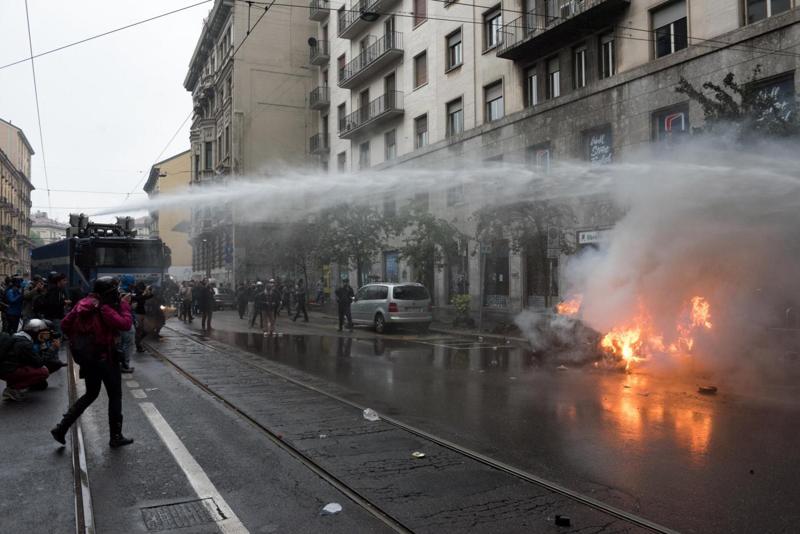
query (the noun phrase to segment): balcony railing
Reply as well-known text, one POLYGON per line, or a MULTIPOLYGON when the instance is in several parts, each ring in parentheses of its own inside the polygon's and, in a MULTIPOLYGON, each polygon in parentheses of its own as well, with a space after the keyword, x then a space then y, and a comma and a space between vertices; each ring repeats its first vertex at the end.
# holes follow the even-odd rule
POLYGON ((338 36, 342 38, 351 39, 359 34, 384 13, 399 0, 360 0, 352 4, 350 8, 339 13, 337 22, 338 36))
POLYGON ((329 135, 326 133, 318 133, 310 138, 309 146, 311 154, 320 155, 329 153, 330 149, 329 140, 329 135))
POLYGON ((497 52, 498 57, 515 60, 523 58, 530 59, 548 55, 566 44, 614 23, 625 8, 630 4, 630 0, 546 0, 542 5, 544 9, 533 9, 503 26, 502 43, 497 52))
POLYGON ((402 41, 402 34, 398 32, 390 32, 385 35, 369 46, 361 53, 339 70, 338 86, 344 88, 351 88, 367 77, 373 72, 379 70, 390 62, 403 56, 402 41))
POLYGON ((368 126, 377 125, 387 120, 403 114, 403 93, 398 91, 389 91, 382 95, 350 114, 339 120, 339 137, 345 139, 352 137, 358 132, 366 130, 368 126))
POLYGON ((310 47, 309 58, 310 63, 314 65, 324 65, 328 63, 330 59, 329 42, 327 41, 318 40, 315 45, 310 47))
POLYGON ((322 21, 329 16, 330 8, 330 4, 328 0, 311 0, 309 7, 309 19, 317 21, 322 21))
POLYGON ((328 108, 330 104, 330 91, 328 86, 320 86, 311 91, 309 95, 309 107, 312 109, 319 110, 328 108))

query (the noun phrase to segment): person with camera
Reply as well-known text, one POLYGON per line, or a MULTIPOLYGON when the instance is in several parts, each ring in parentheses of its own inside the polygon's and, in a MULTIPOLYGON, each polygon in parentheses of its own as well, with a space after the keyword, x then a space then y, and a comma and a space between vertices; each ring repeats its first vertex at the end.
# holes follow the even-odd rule
POLYGON ((94 282, 92 292, 77 303, 62 321, 61 328, 68 337, 73 358, 80 366, 80 377, 85 380, 85 394, 72 405, 62 419, 51 431, 53 438, 63 445, 69 428, 95 400, 104 386, 108 397, 109 445, 113 448, 129 445, 134 442, 122 434, 123 423, 121 373, 117 342, 119 334, 131 328, 130 295, 120 296, 117 281, 111 277, 101 277, 94 282))
POLYGON ((26 322, 34 317, 38 300, 43 297, 46 293, 47 288, 44 279, 38 275, 34 275, 30 281, 24 289, 23 296, 23 307, 22 318, 24 322, 26 322))
POLYGON ((53 326, 40 319, 32 319, 24 325, 22 330, 10 337, 6 332, 0 338, 0 378, 8 383, 3 393, 3 401, 23 401, 25 390, 44 390, 48 387, 47 378, 66 364, 58 359, 58 351, 60 344, 60 340, 54 337, 53 326))
POLYGON ((147 301, 153 297, 153 293, 151 287, 140 281, 135 286, 131 299, 133 304, 136 322, 136 335, 135 339, 136 351, 140 353, 144 352, 142 342, 146 335, 146 330, 145 325, 147 314, 147 301))

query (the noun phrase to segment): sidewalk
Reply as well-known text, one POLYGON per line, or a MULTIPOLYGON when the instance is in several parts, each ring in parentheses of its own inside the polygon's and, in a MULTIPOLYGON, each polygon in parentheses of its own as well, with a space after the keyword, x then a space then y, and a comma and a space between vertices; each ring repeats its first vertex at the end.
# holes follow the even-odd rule
MULTIPOLYGON (((39 532, 58 533, 75 531, 75 504, 71 441, 68 436, 67 447, 62 447, 54 441, 49 432, 68 405, 67 368, 63 368, 48 379, 49 387, 44 391, 29 391, 24 401, 18 403, 0 402, 0 456, 3 460, 0 469, 0 524, 3 532, 39 532)), ((5 387, 5 382, 0 381, 0 387, 5 387)))
MULTIPOLYGON (((286 333, 301 334, 343 335, 364 338, 384 337, 389 338, 411 334, 412 330, 396 330, 392 333, 383 335, 377 334, 369 327, 358 327, 351 333, 346 331, 342 333, 338 333, 338 316, 327 310, 312 309, 308 311, 309 322, 305 323, 301 317, 295 322, 283 312, 278 318, 278 331, 286 333)), ((522 337, 507 336, 456 328, 446 323, 433 322, 429 329, 431 333, 472 339, 481 338, 514 342, 527 345, 528 341, 522 337)), ((215 330, 234 332, 261 332, 260 328, 250 328, 248 319, 239 319, 238 314, 234 309, 214 312, 212 326, 215 330)), ((198 316, 189 326, 194 330, 200 330, 200 319, 198 316)), ((421 337, 426 334, 413 334, 421 337)))

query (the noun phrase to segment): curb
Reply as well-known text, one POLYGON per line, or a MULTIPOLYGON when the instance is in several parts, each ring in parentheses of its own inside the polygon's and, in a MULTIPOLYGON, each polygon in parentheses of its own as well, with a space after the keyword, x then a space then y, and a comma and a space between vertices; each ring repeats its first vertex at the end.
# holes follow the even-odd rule
MULTIPOLYGON (((80 418, 70 429, 72 449, 72 463, 74 479, 76 534, 95 534, 95 527, 93 505, 89 483, 88 470, 80 418)), ((68 399, 71 406, 77 399, 77 390, 78 370, 70 352, 67 348, 67 356, 69 376, 68 387, 68 399)))

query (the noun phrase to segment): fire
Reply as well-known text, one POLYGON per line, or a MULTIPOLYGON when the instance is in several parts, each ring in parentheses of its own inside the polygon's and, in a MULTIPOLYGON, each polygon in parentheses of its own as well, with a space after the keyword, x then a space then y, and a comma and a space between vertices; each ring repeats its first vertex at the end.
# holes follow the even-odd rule
POLYGON ((670 343, 665 343, 663 335, 654 329, 649 315, 640 302, 638 314, 627 324, 614 327, 601 339, 600 346, 606 354, 616 361, 624 363, 626 371, 630 371, 632 365, 645 360, 657 353, 676 355, 689 355, 694 347, 696 331, 704 329, 709 331, 712 327, 710 303, 704 298, 699 295, 691 298, 687 306, 688 311, 681 320, 677 321, 675 339, 670 343))
POLYGON ((557 304, 556 307, 557 313, 561 315, 573 316, 579 313, 582 302, 582 295, 578 294, 571 298, 562 302, 557 304))

